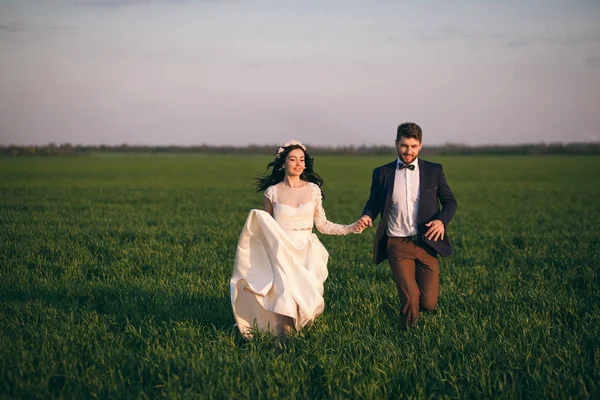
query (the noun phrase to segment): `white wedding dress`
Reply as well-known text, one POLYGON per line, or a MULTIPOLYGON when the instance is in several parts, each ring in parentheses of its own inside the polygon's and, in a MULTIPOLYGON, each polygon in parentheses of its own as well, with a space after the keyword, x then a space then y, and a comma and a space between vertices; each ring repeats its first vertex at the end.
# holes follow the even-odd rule
POLYGON ((274 218, 265 211, 254 209, 250 211, 238 242, 234 268, 230 284, 231 298, 234 316, 240 331, 246 338, 252 337, 252 330, 256 328, 277 334, 279 326, 286 320, 292 320, 291 324, 297 331, 315 319, 324 310, 323 285, 328 275, 327 266, 328 252, 312 231, 313 223, 322 234, 344 235, 354 232, 354 225, 338 225, 327 220, 322 204, 322 194, 318 185, 311 183, 301 188, 291 188, 281 183, 266 189, 265 196, 272 202, 274 218))

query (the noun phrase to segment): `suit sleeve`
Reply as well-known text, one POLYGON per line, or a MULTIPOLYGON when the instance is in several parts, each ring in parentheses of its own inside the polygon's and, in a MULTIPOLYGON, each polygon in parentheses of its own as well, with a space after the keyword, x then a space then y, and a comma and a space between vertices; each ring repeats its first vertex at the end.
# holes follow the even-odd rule
POLYGON ((446 227, 449 224, 455 213, 457 208, 457 202, 447 182, 443 171, 443 167, 440 165, 439 174, 438 198, 442 206, 442 209, 439 215, 439 219, 443 222, 446 227))
POLYGON ((379 193, 378 189, 379 187, 379 176, 378 169, 373 170, 372 179, 369 198, 363 210, 362 215, 368 215, 374 221, 380 212, 378 199, 379 193))

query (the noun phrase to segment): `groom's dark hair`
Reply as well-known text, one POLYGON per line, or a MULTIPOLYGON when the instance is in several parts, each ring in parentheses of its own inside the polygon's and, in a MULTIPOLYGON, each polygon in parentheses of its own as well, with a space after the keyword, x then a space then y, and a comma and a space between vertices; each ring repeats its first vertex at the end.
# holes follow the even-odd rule
POLYGON ((408 138, 412 138, 416 139, 420 142, 422 142, 422 130, 418 124, 410 122, 406 122, 408 123, 403 123, 398 126, 397 130, 397 134, 396 141, 400 141, 402 137, 408 138))

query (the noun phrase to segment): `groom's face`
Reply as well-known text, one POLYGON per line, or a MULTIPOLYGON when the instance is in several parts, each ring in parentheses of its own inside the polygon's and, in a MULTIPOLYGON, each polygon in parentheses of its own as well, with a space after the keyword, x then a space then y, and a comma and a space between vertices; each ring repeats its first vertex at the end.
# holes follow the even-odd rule
POLYGON ((418 156, 422 146, 421 142, 414 138, 401 137, 400 140, 396 140, 396 146, 399 158, 404 164, 412 163, 418 156))

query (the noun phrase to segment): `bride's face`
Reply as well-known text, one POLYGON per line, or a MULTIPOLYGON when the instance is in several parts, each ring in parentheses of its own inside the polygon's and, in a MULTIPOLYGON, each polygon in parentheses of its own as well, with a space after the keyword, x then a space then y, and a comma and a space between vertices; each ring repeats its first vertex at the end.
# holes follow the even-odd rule
POLYGON ((284 166, 286 176, 300 176, 304 172, 305 166, 305 155, 302 149, 294 149, 287 154, 284 166))

